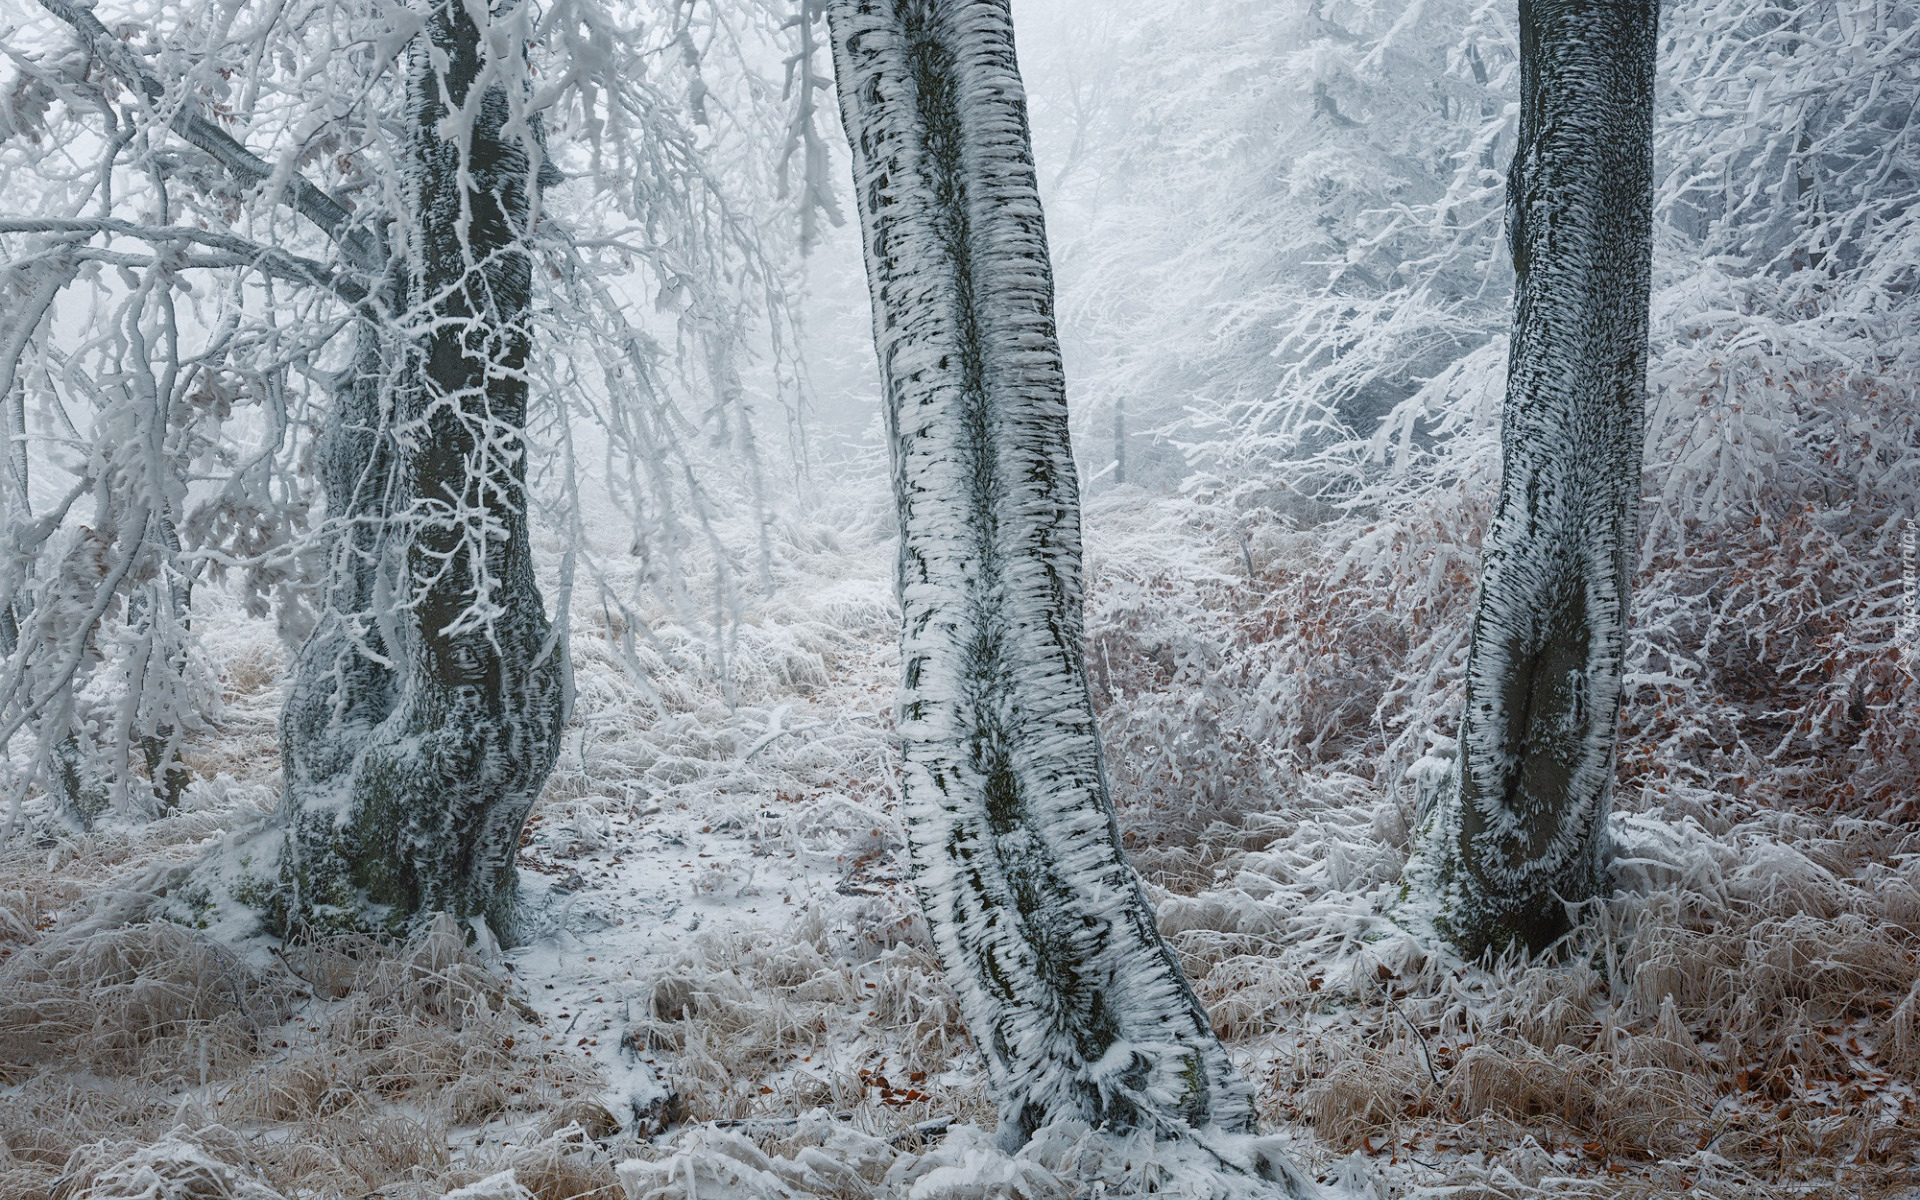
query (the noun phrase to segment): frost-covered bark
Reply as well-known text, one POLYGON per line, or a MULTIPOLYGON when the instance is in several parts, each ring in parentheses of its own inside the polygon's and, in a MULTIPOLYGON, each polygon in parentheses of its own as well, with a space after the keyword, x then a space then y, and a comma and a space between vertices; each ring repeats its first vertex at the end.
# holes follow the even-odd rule
MULTIPOLYGON (((281 722, 284 789, 281 815, 293 831, 282 873, 288 874, 286 900, 317 893, 316 867, 330 862, 339 795, 351 790, 354 764, 376 729, 393 713, 398 699, 398 679, 385 632, 374 618, 376 604, 392 601, 395 566, 388 540, 388 507, 397 487, 388 408, 392 391, 388 365, 396 356, 382 327, 365 321, 355 332, 355 364, 336 390, 319 445, 319 473, 330 523, 337 531, 320 618, 298 654, 281 722)), ((277 913, 279 923, 311 919, 311 913, 277 913)), ((344 892, 334 902, 349 902, 344 892)))
POLYGON ((1252 1129, 1251 1090, 1230 1065, 1123 858, 1103 772, 1083 664, 1079 513, 1048 256, 1007 3, 1002 0, 836 0, 828 8, 843 117, 850 141, 891 441, 900 533, 898 583, 903 615, 900 720, 913 872, 941 958, 986 1062, 1005 1140, 1016 1145, 1052 1119, 1073 1118, 1116 1127, 1252 1129))
POLYGON ((307 740, 290 758, 288 802, 293 826, 283 871, 285 925, 397 925, 424 910, 483 917, 502 933, 510 927, 517 837, 556 757, 567 694, 564 648, 544 609, 533 571, 526 504, 525 430, 531 299, 530 225, 542 172, 535 125, 514 116, 510 87, 523 85, 524 61, 485 39, 465 5, 437 6, 411 53, 407 109, 411 162, 403 295, 416 336, 401 349, 397 379, 382 387, 379 348, 366 344, 327 449, 329 498, 353 516, 363 497, 403 496, 405 541, 387 574, 378 537, 355 531, 346 547, 348 590, 309 646, 286 720, 287 738, 307 740), (395 450, 391 484, 382 448, 389 424, 395 450), (395 397, 391 415, 377 411, 382 394, 395 397))
POLYGON ((1520 0, 1522 90, 1519 139, 1509 178, 1509 232, 1518 293, 1502 428, 1503 479, 1491 530, 1469 658, 1457 773, 1433 815, 1433 862, 1440 890, 1439 928, 1466 954, 1517 942, 1537 951, 1568 929, 1565 904, 1593 896, 1605 880, 1604 829, 1614 767, 1645 415, 1651 244, 1651 132, 1657 10, 1653 1, 1520 0))

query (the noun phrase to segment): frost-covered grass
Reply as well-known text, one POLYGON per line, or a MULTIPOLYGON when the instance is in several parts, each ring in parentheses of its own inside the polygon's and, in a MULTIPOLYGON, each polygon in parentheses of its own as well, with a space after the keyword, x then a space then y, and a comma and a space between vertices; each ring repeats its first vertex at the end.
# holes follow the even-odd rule
MULTIPOLYGON (((274 797, 278 657, 268 632, 237 622, 219 636, 228 702, 216 737, 189 750, 199 776, 183 813, 72 837, 42 817, 0 865, 0 1194, 9 1197, 341 1197, 594 1198, 1083 1196, 1194 1176, 1169 1154, 1057 1128, 1019 1157, 994 1149, 979 1070, 906 888, 888 748, 894 636, 884 519, 864 507, 826 509, 777 530, 777 588, 722 642, 662 615, 646 633, 576 607, 577 721, 523 849, 528 945, 493 955, 441 925, 400 948, 341 942, 279 954, 148 921, 116 886, 199 848, 274 797), (650 691, 627 678, 629 653, 651 672, 650 691)), ((1091 662, 1127 844, 1184 964, 1293 1160, 1363 1196, 1894 1197, 1920 1172, 1920 849, 1899 806, 1915 718, 1910 691, 1868 704, 1861 735, 1805 739, 1772 760, 1740 749, 1838 688, 1804 647, 1843 647, 1854 609, 1797 609, 1794 595, 1823 576, 1699 529, 1698 554, 1749 552, 1758 612, 1783 614, 1740 651, 1704 655, 1698 682, 1643 685, 1630 708, 1615 831, 1626 854, 1618 894, 1584 914, 1565 953, 1550 961, 1463 964, 1394 921, 1415 815, 1407 769, 1448 726, 1483 508, 1471 487, 1365 524, 1301 528, 1120 488, 1089 506, 1091 662), (1714 680, 1734 668, 1800 681, 1769 704, 1714 680)), ((1676 583, 1655 560, 1639 582, 1650 602, 1676 583)), ((1848 568, 1871 578, 1892 564, 1847 551, 1848 568)))
MULTIPOLYGON (((1854 462, 1816 449, 1834 426, 1888 419, 1883 390, 1835 380, 1811 419, 1805 382, 1767 395, 1750 380, 1744 401, 1777 429, 1776 454, 1714 484, 1746 493, 1746 506, 1705 504, 1669 471, 1651 471, 1649 549, 1636 584, 1639 609, 1614 824, 1619 891, 1586 912, 1552 961, 1466 964, 1405 932, 1420 925, 1400 886, 1417 819, 1417 760, 1452 733, 1488 473, 1463 446, 1449 487, 1382 487, 1387 501, 1306 533, 1282 521, 1114 496, 1092 510, 1100 550, 1093 658, 1122 812, 1141 872, 1159 884, 1160 918, 1221 1028, 1249 1055, 1272 1122, 1306 1122, 1329 1149, 1350 1147, 1386 1164, 1398 1188, 1467 1187, 1466 1195, 1896 1195, 1919 1171, 1914 1019, 1920 1008, 1920 839, 1911 828, 1920 704, 1888 631, 1900 479, 1878 475, 1899 450, 1877 455, 1869 481, 1848 484, 1854 462)), ((1713 444, 1717 419, 1669 436, 1667 450, 1713 444)))

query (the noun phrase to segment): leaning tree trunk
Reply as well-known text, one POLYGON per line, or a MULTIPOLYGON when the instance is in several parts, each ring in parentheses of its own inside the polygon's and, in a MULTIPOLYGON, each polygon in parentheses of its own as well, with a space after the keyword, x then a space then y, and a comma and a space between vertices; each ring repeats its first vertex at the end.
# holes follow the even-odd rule
POLYGON ((1518 296, 1503 417, 1503 473, 1470 648, 1457 773, 1434 815, 1432 853, 1440 891, 1439 930, 1467 955, 1517 943, 1537 952, 1569 929, 1566 903, 1594 897, 1606 880, 1605 831, 1614 766, 1631 573, 1635 554, 1644 421, 1651 247, 1652 108, 1657 16, 1656 0, 1520 0, 1521 100, 1519 139, 1509 176, 1509 232, 1518 296))
POLYGON ((828 6, 841 106, 852 153, 890 437, 899 521, 902 683, 898 706, 913 875, 941 958, 986 1065, 1006 1144, 1021 1144, 1046 1122, 1075 1118, 1110 1128, 1252 1130, 1251 1088, 1235 1071, 1154 922, 1154 914, 1122 855, 1084 673, 1079 511, 1047 252, 1007 0, 836 0, 828 6))
POLYGON ((405 256, 409 269, 397 292, 419 340, 402 345, 392 388, 382 386, 379 348, 367 340, 327 448, 329 499, 352 516, 363 503, 372 510, 347 541, 339 601, 306 649, 286 720, 292 829, 282 870, 283 924, 291 929, 398 927, 425 910, 486 919, 497 933, 510 931, 518 835, 557 755, 568 693, 564 649, 544 610, 532 567, 525 490, 531 261, 526 246, 537 185, 552 180, 525 130, 510 121, 509 87, 523 85, 524 65, 489 59, 467 6, 447 1, 436 6, 411 55, 407 112, 413 168, 405 256), (398 525, 406 539, 389 550, 376 536, 381 524, 398 525), (381 445, 393 444, 391 492, 381 445), (393 396, 389 430, 378 400, 393 396))

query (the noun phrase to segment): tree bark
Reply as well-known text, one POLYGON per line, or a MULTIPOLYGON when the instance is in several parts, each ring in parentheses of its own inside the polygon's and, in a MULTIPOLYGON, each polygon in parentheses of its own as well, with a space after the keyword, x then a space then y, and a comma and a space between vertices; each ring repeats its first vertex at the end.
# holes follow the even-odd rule
POLYGON ((1607 882, 1605 829, 1614 771, 1631 574, 1635 557, 1646 390, 1651 250, 1652 114, 1657 15, 1655 0, 1520 0, 1521 104, 1518 144, 1509 175, 1509 234, 1518 291, 1502 429, 1503 470, 1469 654, 1458 766, 1452 786, 1442 790, 1433 826, 1441 931, 1466 955, 1515 943, 1537 952, 1569 930, 1567 903, 1591 899, 1607 882))
POLYGON ((328 494, 354 519, 337 605, 302 655, 302 677, 286 712, 292 830, 282 868, 281 923, 290 928, 399 927, 427 910, 483 918, 503 937, 511 933, 518 834, 555 761, 569 694, 564 643, 546 615, 533 570, 524 488, 532 261, 526 248, 537 187, 556 178, 537 153, 537 130, 511 127, 508 89, 523 77, 485 56, 480 32, 463 4, 437 5, 411 55, 407 111, 413 169, 402 307, 422 336, 401 345, 397 378, 383 381, 380 349, 363 339, 357 377, 328 437, 328 494), (404 545, 383 546, 380 533, 404 507, 404 545), (379 411, 383 395, 393 396, 391 415, 379 411))
POLYGON ((899 521, 902 683, 898 705, 912 869, 936 946, 986 1064, 1005 1143, 1018 1146, 1049 1121, 1070 1117, 1113 1128, 1252 1130, 1252 1091, 1228 1061, 1123 856, 1103 771, 1084 667, 1079 511, 1048 256, 1007 0, 835 0, 828 7, 842 115, 850 142, 885 399, 899 521))
MULTIPOLYGON (((353 925, 355 874, 346 853, 363 848, 340 843, 341 806, 352 796, 357 757, 398 705, 400 680, 386 628, 375 618, 376 606, 394 603, 399 572, 388 521, 390 503, 400 490, 391 432, 394 364, 406 357, 387 328, 365 319, 355 327, 355 360, 337 390, 318 445, 318 474, 326 500, 328 524, 337 530, 319 619, 296 658, 281 721, 281 748, 285 783, 280 814, 287 831, 287 849, 279 868, 283 887, 269 913, 282 933, 296 933, 319 917, 323 925, 353 925), (313 912, 316 901, 332 906, 326 915, 313 912)), ((389 303, 403 294, 404 280, 395 278, 387 291, 389 303)))

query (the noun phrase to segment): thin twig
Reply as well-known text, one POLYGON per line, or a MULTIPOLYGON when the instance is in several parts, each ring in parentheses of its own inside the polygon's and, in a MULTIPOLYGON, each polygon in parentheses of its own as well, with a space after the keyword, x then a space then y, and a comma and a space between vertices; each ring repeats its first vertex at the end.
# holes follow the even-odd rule
MULTIPOLYGON (((165 88, 125 44, 112 36, 92 10, 70 0, 40 0, 46 10, 72 27, 88 44, 108 70, 157 109, 165 99, 165 88)), ((369 272, 377 271, 386 256, 371 230, 353 225, 353 214, 304 177, 295 173, 289 181, 285 203, 320 226, 356 267, 369 272)), ((258 185, 271 181, 275 169, 185 102, 174 112, 168 124, 186 141, 208 154, 245 184, 258 185)))
POLYGON ((1400 1007, 1390 991, 1390 985, 1387 985, 1387 1002, 1394 1012, 1400 1016, 1402 1020, 1417 1039, 1421 1049, 1427 1072, 1437 1087, 1444 1087, 1444 1083, 1434 1068, 1426 1039, 1400 1007))

